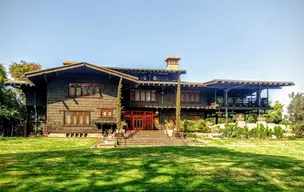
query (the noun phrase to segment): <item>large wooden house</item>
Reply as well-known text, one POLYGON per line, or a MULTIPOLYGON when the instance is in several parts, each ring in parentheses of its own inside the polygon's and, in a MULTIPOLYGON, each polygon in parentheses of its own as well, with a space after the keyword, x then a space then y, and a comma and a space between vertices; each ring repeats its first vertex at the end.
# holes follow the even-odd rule
MULTIPOLYGON (((71 62, 65 62, 62 66, 25 73, 25 82, 8 82, 7 85, 19 86, 25 92, 29 126, 26 134, 36 127, 43 127, 44 133, 60 134, 71 133, 93 136, 100 135, 103 127, 115 126, 117 119, 116 99, 119 79, 123 78, 122 101, 123 108, 122 117, 126 122, 129 130, 153 130, 166 120, 170 121, 175 119, 176 95, 178 77, 186 74, 186 70, 178 69, 180 57, 172 56, 166 58, 166 68, 162 69, 128 68, 109 67, 99 66, 83 62, 79 63, 71 62)), ((212 117, 227 117, 237 113, 247 114, 264 112, 270 108, 268 104, 269 98, 269 90, 294 85, 294 82, 260 81, 234 80, 215 79, 207 82, 181 82, 181 118, 194 120, 212 117), (260 96, 265 89, 265 97, 260 96)))

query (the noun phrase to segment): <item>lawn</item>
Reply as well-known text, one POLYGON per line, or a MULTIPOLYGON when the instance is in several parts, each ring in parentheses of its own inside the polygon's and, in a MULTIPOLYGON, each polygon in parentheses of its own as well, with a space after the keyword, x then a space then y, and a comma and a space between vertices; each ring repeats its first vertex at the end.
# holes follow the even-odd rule
POLYGON ((231 141, 209 141, 208 146, 196 147, 192 146, 174 147, 148 147, 128 148, 94 149, 88 148, 98 140, 93 139, 39 138, 0 138, 0 191, 134 191, 237 191, 304 191, 304 140, 286 141, 255 141, 251 140, 245 141, 241 140, 231 141))

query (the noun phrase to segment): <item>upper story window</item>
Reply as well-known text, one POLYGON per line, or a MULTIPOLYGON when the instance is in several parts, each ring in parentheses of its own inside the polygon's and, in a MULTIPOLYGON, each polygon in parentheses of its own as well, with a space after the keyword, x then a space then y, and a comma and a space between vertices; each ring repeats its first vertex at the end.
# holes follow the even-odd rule
POLYGON ((153 75, 153 81, 157 81, 158 79, 159 78, 155 75, 153 75))
POLYGON ((102 109, 102 117, 113 117, 113 109, 102 109))
POLYGON ((67 125, 75 125, 73 126, 82 125, 90 125, 90 112, 76 111, 65 111, 64 114, 64 124, 67 125))
POLYGON ((155 102, 156 100, 156 91, 154 90, 143 90, 137 89, 135 90, 131 90, 130 93, 130 99, 131 101, 142 102, 155 102))
POLYGON ((72 97, 86 96, 90 95, 99 94, 100 92, 100 86, 99 84, 83 83, 69 83, 69 96, 72 97))
POLYGON ((199 103, 200 101, 200 92, 198 91, 182 91, 181 94, 181 103, 199 103))

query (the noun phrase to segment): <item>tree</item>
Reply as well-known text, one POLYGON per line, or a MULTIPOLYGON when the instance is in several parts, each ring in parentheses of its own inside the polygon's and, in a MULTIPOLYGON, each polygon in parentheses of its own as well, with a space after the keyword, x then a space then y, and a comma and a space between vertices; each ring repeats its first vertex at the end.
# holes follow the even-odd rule
POLYGON ((123 127, 122 127, 123 125, 121 119, 121 112, 123 108, 121 103, 122 95, 122 76, 119 81, 117 93, 117 127, 118 131, 121 131, 123 127))
POLYGON ((283 110, 284 105, 280 103, 278 102, 280 101, 276 101, 272 106, 271 103, 270 103, 272 110, 269 110, 267 114, 266 119, 267 123, 274 123, 278 124, 282 122, 282 118, 283 110))
POLYGON ((7 135, 8 135, 7 130, 8 126, 6 125, 11 125, 8 127, 11 127, 10 135, 13 136, 14 129, 14 125, 18 122, 23 118, 24 107, 20 101, 18 99, 17 95, 15 91, 9 88, 4 87, 4 83, 7 79, 7 75, 4 67, 1 63, 0 66, 0 126, 1 132, 0 134, 7 135))
POLYGON ((180 82, 181 84, 180 75, 178 78, 178 83, 176 97, 176 130, 179 131, 180 131, 181 125, 181 108, 180 97, 181 93, 180 82))
POLYGON ((3 82, 7 80, 7 76, 6 71, 4 65, 0 63, 0 83, 5 83, 3 82))
POLYGON ((22 76, 26 73, 32 71, 39 70, 41 69, 41 65, 39 63, 31 62, 27 62, 23 60, 21 60, 20 63, 14 62, 13 61, 9 68, 9 72, 14 79, 17 80, 23 80, 22 76))
POLYGON ((291 101, 288 107, 287 106, 289 116, 289 120, 292 125, 292 127, 297 137, 304 137, 304 93, 299 93, 295 94, 293 91, 289 96, 291 100, 291 101))

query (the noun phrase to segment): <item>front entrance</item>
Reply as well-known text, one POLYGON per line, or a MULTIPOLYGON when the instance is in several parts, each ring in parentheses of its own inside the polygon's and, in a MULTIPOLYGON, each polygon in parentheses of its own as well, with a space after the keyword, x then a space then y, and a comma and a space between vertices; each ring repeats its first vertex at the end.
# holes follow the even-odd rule
POLYGON ((125 121, 126 121, 128 128, 128 129, 135 130, 153 130, 154 128, 154 122, 153 124, 154 115, 152 111, 125 111, 123 116, 125 121))
POLYGON ((144 117, 142 116, 133 116, 133 129, 138 130, 142 130, 143 128, 143 121, 144 117))

